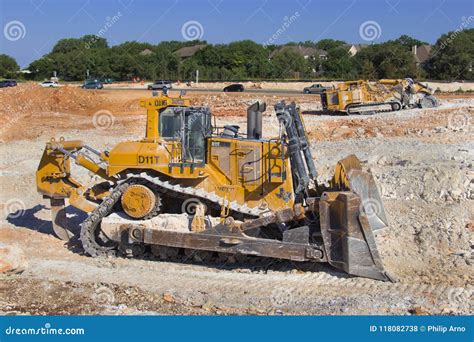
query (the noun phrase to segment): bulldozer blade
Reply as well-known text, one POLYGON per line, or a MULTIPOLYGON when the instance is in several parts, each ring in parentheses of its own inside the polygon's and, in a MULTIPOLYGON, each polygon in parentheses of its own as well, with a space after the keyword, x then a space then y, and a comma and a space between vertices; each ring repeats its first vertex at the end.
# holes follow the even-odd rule
POLYGON ((64 241, 68 241, 74 237, 74 233, 69 229, 67 227, 67 219, 65 209, 65 203, 64 199, 57 199, 51 198, 50 203, 51 203, 52 223, 52 227, 55 234, 58 238, 64 241))
POLYGON ((367 217, 370 228, 373 232, 375 232, 388 227, 388 223, 381 197, 372 175, 370 173, 354 169, 349 172, 348 177, 351 191, 358 195, 361 199, 361 211, 363 211, 367 217))
POLYGON ((325 192, 321 197, 319 211, 320 209, 320 221, 321 233, 323 238, 324 246, 329 264, 352 275, 386 281, 392 281, 389 275, 385 272, 382 261, 376 246, 375 237, 369 222, 369 216, 364 212, 361 197, 350 191, 342 192, 325 192))
POLYGON ((351 191, 358 195, 361 199, 361 211, 365 212, 369 220, 370 227, 374 232, 388 227, 388 223, 385 212, 382 200, 376 184, 371 173, 363 171, 359 159, 354 155, 349 155, 349 156, 339 161, 332 181, 331 182, 331 190, 346 191, 351 191))

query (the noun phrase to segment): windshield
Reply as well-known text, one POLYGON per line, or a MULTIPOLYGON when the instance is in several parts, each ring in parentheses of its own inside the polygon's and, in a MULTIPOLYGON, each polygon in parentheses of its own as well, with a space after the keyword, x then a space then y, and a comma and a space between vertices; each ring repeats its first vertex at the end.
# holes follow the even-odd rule
POLYGON ((159 133, 162 138, 167 139, 176 139, 179 137, 179 133, 181 129, 182 116, 180 112, 173 110, 177 108, 174 108, 169 107, 165 109, 160 113, 159 124, 159 133))

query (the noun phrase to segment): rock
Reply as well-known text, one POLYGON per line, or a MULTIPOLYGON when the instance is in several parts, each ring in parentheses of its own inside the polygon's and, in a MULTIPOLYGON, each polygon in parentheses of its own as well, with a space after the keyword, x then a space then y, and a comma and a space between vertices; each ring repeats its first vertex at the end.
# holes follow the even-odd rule
POLYGON ((387 156, 383 155, 385 156, 380 157, 377 162, 378 165, 388 165, 388 160, 387 156))
POLYGON ((413 314, 418 315, 429 315, 431 314, 430 310, 427 309, 422 307, 414 307, 412 311, 413 314))
POLYGON ((173 295, 169 293, 165 293, 164 295, 163 293, 163 300, 169 303, 174 303, 175 301, 175 299, 173 295))
POLYGON ((27 267, 28 263, 25 255, 21 248, 15 245, 9 246, 0 243, 0 273, 10 274, 14 274, 23 272, 27 267))
POLYGON ((214 304, 210 301, 208 301, 202 305, 201 308, 207 311, 211 311, 214 307, 214 304))
POLYGON ((365 129, 361 127, 359 127, 360 128, 357 128, 356 132, 359 136, 363 136, 361 135, 365 134, 365 129))

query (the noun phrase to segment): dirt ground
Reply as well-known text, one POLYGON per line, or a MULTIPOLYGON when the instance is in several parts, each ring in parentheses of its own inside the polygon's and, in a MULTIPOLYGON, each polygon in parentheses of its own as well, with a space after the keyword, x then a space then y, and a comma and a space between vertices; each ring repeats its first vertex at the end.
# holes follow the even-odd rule
MULTIPOLYGON (((0 262, 3 251, 10 249, 23 272, 12 274, 0 274, 0 314, 261 314, 472 314, 474 224, 473 137, 474 95, 441 95, 442 106, 434 109, 416 109, 370 116, 336 116, 320 115, 321 105, 317 95, 189 93, 193 104, 210 106, 219 127, 227 123, 239 124, 244 131, 246 107, 256 100, 266 101, 268 106, 264 119, 264 137, 277 137, 279 127, 272 108, 278 100, 295 101, 303 112, 321 182, 329 180, 338 160, 354 152, 373 174, 380 189, 391 228, 377 239, 386 269, 397 281, 392 283, 352 277, 323 264, 301 265, 296 263, 263 261, 255 265, 242 265, 159 262, 150 260, 96 259, 85 256, 78 244, 66 245, 52 235, 49 206, 36 191, 34 174, 45 144, 51 137, 83 140, 97 149, 109 149, 123 139, 139 139, 145 131, 145 115, 137 99, 150 95, 148 91, 126 90, 83 90, 72 86, 55 89, 43 89, 33 84, 21 84, 16 88, 0 89, 0 180, 1 191, 0 262)), ((78 178, 87 183, 94 179, 89 173, 78 169, 78 178)), ((79 222, 82 217, 71 209, 70 216, 79 222)))

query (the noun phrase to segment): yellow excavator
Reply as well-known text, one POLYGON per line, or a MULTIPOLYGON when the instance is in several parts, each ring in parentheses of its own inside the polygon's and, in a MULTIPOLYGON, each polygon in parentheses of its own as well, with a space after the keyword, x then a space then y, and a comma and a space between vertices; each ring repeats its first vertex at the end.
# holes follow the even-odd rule
POLYGON ((325 262, 352 275, 382 280, 391 280, 383 266, 375 241, 375 234, 389 226, 373 176, 363 170, 354 154, 338 162, 333 178, 326 184, 318 184, 316 170, 300 112, 295 103, 278 102, 274 107, 280 126, 279 137, 263 140, 262 115, 266 108, 264 103, 256 102, 247 109, 247 133, 235 125, 219 127, 213 121, 209 108, 192 106, 184 95, 170 96, 164 93, 140 100, 140 104, 147 111, 146 134, 142 140, 121 142, 109 151, 98 151, 81 141, 53 140, 47 143, 36 173, 37 190, 51 203, 54 232, 65 241, 74 237, 65 215, 65 201, 88 214, 80 226, 79 238, 86 253, 92 257, 111 256, 141 257, 153 254, 164 260, 194 253, 206 261, 224 257, 240 257, 254 260, 263 257, 305 262, 325 262), (149 223, 168 214, 183 214, 183 205, 191 200, 196 203, 195 210, 186 214, 190 224, 187 230, 162 229, 149 223), (88 188, 72 177, 72 162, 84 168, 103 179, 88 188), (119 223, 111 225, 106 219, 118 214, 119 223), (211 224, 208 217, 213 217, 215 223, 211 224))
POLYGON ((323 110, 331 112, 344 112, 348 114, 373 114, 379 112, 396 111, 407 108, 430 108, 439 106, 439 101, 434 95, 433 90, 427 85, 409 78, 404 79, 383 79, 376 82, 371 82, 364 80, 349 81, 339 84, 335 89, 326 91, 321 94, 321 99, 323 110))

